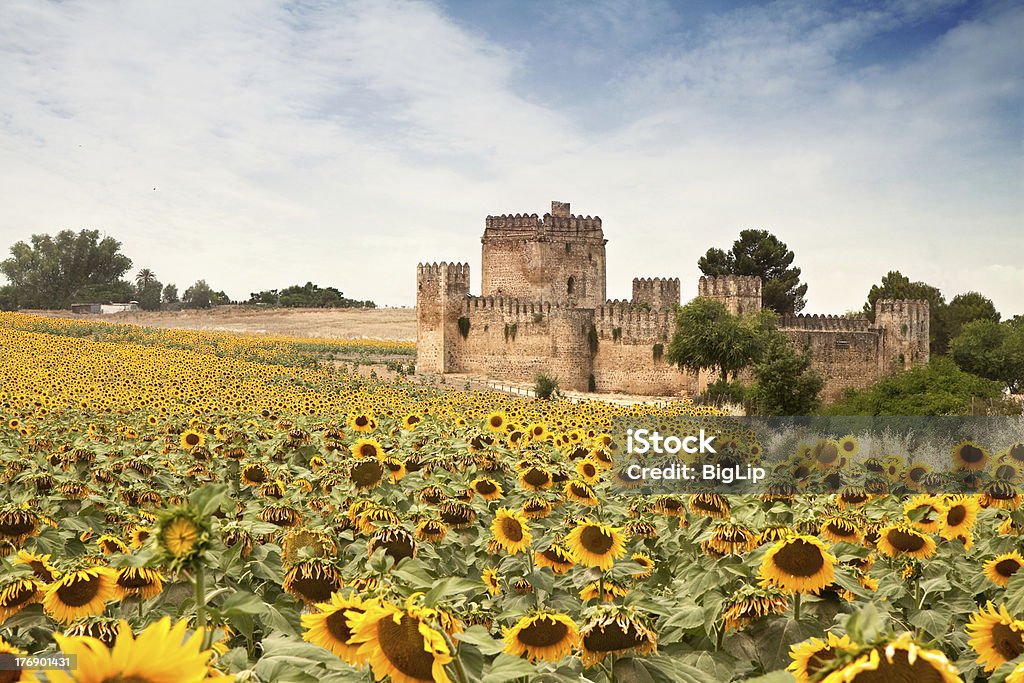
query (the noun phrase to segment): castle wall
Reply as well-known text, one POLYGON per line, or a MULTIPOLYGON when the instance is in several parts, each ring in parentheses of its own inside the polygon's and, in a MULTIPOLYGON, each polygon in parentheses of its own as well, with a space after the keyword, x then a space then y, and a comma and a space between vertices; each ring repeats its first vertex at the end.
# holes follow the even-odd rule
POLYGON ((698 282, 698 296, 718 300, 724 303, 729 311, 734 314, 758 313, 762 307, 762 284, 760 278, 755 276, 701 276, 698 282))
POLYGON ((849 388, 859 389, 869 386, 881 376, 878 359, 882 344, 882 336, 878 330, 839 329, 835 327, 823 327, 819 329, 783 327, 782 331, 797 351, 811 354, 811 368, 824 379, 825 383, 820 396, 825 401, 833 401, 842 397, 844 391, 849 388))
POLYGON ((588 379, 592 371, 592 361, 588 343, 588 334, 594 315, 589 309, 573 309, 548 302, 533 302, 500 297, 473 297, 466 300, 459 316, 468 320, 468 331, 464 338, 459 330, 454 345, 456 361, 451 372, 478 374, 532 383, 538 373, 544 373, 558 378, 561 388, 583 391, 588 390, 588 379))
POLYGON ((419 264, 417 268, 417 372, 442 374, 451 371, 457 360, 452 323, 460 311, 469 292, 470 269, 468 264, 444 263, 419 264))

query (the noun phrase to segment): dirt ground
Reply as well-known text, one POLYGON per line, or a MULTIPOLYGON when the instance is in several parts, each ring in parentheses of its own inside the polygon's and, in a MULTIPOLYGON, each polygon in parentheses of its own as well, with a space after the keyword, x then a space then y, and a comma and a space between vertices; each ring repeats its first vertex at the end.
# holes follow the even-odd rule
POLYGON ((194 310, 170 312, 129 312, 113 314, 73 314, 68 311, 32 311, 39 314, 79 320, 91 319, 105 322, 178 329, 210 330, 305 337, 349 339, 382 339, 408 341, 416 341, 416 308, 342 309, 258 309, 234 306, 222 306, 209 310, 194 310))

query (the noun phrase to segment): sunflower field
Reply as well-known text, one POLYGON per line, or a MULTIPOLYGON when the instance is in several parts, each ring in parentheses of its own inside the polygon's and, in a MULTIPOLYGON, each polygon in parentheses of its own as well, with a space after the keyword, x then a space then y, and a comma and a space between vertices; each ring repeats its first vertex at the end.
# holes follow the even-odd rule
MULTIPOLYGON (((896 454, 878 464, 879 488, 848 487, 833 495, 788 491, 756 495, 636 493, 613 481, 620 446, 611 435, 613 418, 671 418, 709 413, 685 401, 663 407, 523 400, 499 394, 437 390, 400 377, 390 384, 325 368, 317 359, 350 343, 145 329, 1 313, 0 329, 0 681, 180 683, 208 680, 313 682, 534 681, 705 683, 738 680, 846 683, 988 681, 1024 682, 1024 519, 1017 487, 1005 482, 962 496, 926 492, 927 477, 909 470, 896 454), (75 655, 75 668, 13 667, 13 657, 75 655)), ((967 471, 987 473, 1024 467, 1024 443, 995 452, 980 443, 950 455, 967 471)), ((382 342, 377 353, 408 353, 408 347, 382 342)))

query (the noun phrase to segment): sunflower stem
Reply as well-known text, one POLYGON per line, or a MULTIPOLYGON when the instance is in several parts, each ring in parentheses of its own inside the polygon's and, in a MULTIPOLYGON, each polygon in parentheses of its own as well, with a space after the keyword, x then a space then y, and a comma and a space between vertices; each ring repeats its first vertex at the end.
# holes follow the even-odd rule
POLYGON ((608 677, 609 683, 614 683, 615 679, 614 669, 615 663, 615 656, 616 655, 612 654, 608 656, 610 660, 608 668, 608 677))
POLYGON ((453 641, 450 635, 442 628, 439 630, 450 650, 455 667, 455 672, 459 683, 468 683, 468 678, 453 641))
POLYGON ((598 583, 599 591, 599 599, 602 605, 605 600, 605 592, 603 578, 603 570, 599 575, 598 583))
POLYGON ((529 579, 534 599, 535 607, 538 611, 540 608, 540 598, 537 590, 534 586, 535 567, 533 557, 532 548, 526 550, 529 569, 529 579))
POLYGON ((801 610, 801 600, 802 594, 798 592, 794 595, 794 619, 796 622, 800 622, 801 610))
POLYGON ((209 636, 207 632, 206 625, 205 592, 205 577, 203 565, 199 564, 195 571, 194 580, 196 611, 196 622, 197 628, 203 634, 202 641, 202 650, 208 649, 208 645, 207 640, 209 636))

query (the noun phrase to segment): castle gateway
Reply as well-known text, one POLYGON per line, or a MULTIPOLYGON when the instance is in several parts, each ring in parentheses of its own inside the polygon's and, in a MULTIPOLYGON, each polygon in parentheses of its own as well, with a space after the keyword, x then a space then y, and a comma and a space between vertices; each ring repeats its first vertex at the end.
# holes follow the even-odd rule
MULTIPOLYGON (((425 374, 478 374, 491 378, 532 383, 539 372, 557 377, 562 389, 664 396, 690 396, 700 392, 708 378, 678 369, 663 359, 674 329, 674 309, 681 303, 679 278, 634 278, 631 300, 606 300, 605 238, 600 217, 572 215, 569 203, 553 202, 549 214, 487 216, 482 241, 482 295, 471 296, 469 264, 420 264, 417 268, 417 372, 425 374)), ((811 355, 813 368, 825 379, 823 399, 837 399, 845 389, 865 387, 894 370, 927 363, 929 356, 929 314, 927 301, 878 300, 873 323, 866 317, 800 315, 780 317, 780 328, 797 347, 811 355)), ((720 300, 734 313, 751 313, 761 310, 761 283, 758 277, 700 277, 697 295, 720 300)))

